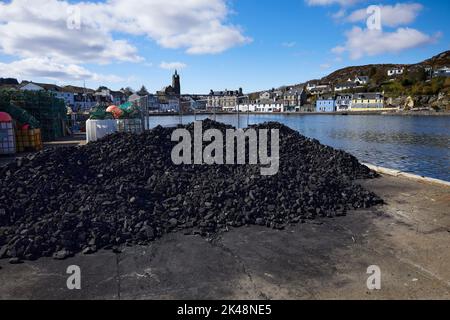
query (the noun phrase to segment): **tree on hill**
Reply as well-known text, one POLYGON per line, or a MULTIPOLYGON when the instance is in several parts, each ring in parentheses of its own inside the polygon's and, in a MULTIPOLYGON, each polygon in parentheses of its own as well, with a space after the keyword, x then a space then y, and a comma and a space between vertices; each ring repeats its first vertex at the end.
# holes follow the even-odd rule
POLYGON ((140 96, 145 96, 149 95, 149 93, 145 86, 143 85, 139 91, 136 93, 140 96))

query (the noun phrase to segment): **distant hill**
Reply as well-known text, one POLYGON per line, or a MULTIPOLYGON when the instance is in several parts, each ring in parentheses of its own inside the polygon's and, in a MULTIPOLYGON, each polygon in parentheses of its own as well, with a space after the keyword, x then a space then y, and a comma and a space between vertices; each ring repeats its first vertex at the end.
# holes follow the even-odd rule
MULTIPOLYGON (((450 67, 450 52, 449 50, 424 61, 414 64, 374 64, 368 65, 347 67, 336 71, 320 79, 316 79, 303 83, 288 86, 284 86, 278 89, 283 89, 293 87, 304 87, 308 83, 329 83, 333 85, 345 82, 350 79, 353 79, 357 76, 370 76, 370 81, 369 88, 376 88, 396 77, 388 77, 388 70, 393 69, 400 69, 404 68, 405 74, 396 78, 400 79, 406 77, 409 75, 415 79, 419 79, 423 78, 423 83, 426 79, 422 73, 425 68, 429 67, 436 69, 447 66, 450 67)), ((258 92, 251 94, 255 96, 260 92, 258 92)))
POLYGON ((425 66, 430 66, 436 69, 437 68, 448 66, 450 67, 450 51, 446 51, 430 59, 424 61, 416 65, 425 66))
POLYGON ((320 82, 330 83, 334 85, 338 83, 344 82, 357 76, 369 76, 371 80, 371 85, 379 85, 382 83, 391 79, 387 74, 388 70, 393 69, 400 69, 404 68, 406 73, 417 72, 425 68, 429 67, 436 69, 446 66, 450 66, 450 51, 446 51, 436 56, 416 64, 376 64, 360 66, 354 66, 340 69, 321 79, 320 82))

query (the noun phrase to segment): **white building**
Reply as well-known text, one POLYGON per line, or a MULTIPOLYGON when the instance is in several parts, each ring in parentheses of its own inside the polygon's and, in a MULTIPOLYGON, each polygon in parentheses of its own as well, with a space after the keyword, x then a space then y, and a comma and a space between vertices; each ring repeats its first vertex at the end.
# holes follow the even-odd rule
POLYGON ((353 82, 358 85, 359 85, 363 86, 368 84, 370 79, 368 76, 356 76, 353 82))
POLYGON ((338 94, 336 96, 335 103, 337 112, 338 111, 344 111, 351 110, 352 106, 353 99, 353 95, 351 94, 338 94))
POLYGON ((317 85, 314 83, 308 83, 306 87, 307 90, 310 91, 316 88, 317 85))
POLYGON ((391 69, 387 71, 387 74, 389 77, 401 75, 404 73, 404 68, 393 68, 395 69, 391 69))
POLYGON ((442 67, 442 68, 435 70, 433 74, 435 78, 436 77, 450 77, 450 68, 448 67, 442 67))
POLYGON ((73 104, 69 103, 70 107, 75 111, 88 111, 96 106, 96 100, 94 96, 94 90, 81 87, 73 86, 69 85, 62 88, 63 92, 69 92, 74 95, 74 99, 73 104))
POLYGON ((330 93, 332 90, 332 86, 329 84, 317 84, 319 85, 315 85, 314 88, 309 89, 310 93, 313 95, 322 95, 328 93, 330 93))
POLYGON ((270 92, 266 91, 266 92, 261 93, 259 97, 259 99, 264 100, 268 100, 272 98, 272 94, 270 92))
POLYGON ((337 84, 335 87, 334 91, 336 92, 340 92, 349 90, 353 89, 357 87, 357 85, 352 82, 345 82, 347 83, 337 84))
POLYGON ((180 103, 179 99, 175 98, 169 98, 162 102, 160 100, 159 107, 159 111, 162 112, 179 112, 180 110, 180 103))
MULTIPOLYGON (((260 101, 262 102, 239 105, 239 108, 240 112, 273 113, 278 113, 285 112, 285 108, 284 104, 280 102, 268 101, 260 101)), ((237 111, 236 107, 233 111, 237 111)))
POLYGON ((67 91, 60 87, 56 85, 52 84, 47 84, 39 83, 27 82, 20 86, 20 90, 25 91, 33 91, 37 92, 40 91, 44 91, 52 94, 58 99, 59 99, 63 100, 66 106, 70 106, 70 107, 74 106, 74 96, 73 92, 67 91))

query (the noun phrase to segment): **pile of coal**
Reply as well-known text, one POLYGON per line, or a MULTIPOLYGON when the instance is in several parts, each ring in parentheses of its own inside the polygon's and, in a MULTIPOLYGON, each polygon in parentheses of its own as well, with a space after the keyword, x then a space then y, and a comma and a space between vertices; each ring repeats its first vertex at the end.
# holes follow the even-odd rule
MULTIPOLYGON (((371 207, 383 201, 357 184, 357 179, 373 179, 376 175, 351 155, 320 144, 279 123, 267 123, 254 127, 258 129, 280 129, 280 169, 276 176, 261 176, 259 165, 174 165, 171 158, 172 149, 178 143, 170 141, 174 128, 158 127, 139 135, 122 133, 109 136, 102 140, 85 146, 47 150, 12 163, 0 169, 0 258, 9 258, 12 263, 44 257, 65 258, 79 252, 89 254, 101 249, 119 250, 124 245, 144 245, 170 232, 181 232, 206 236, 235 227, 258 225, 281 229, 289 224, 302 222, 319 217, 332 217, 345 215, 348 210, 371 207)), ((232 127, 210 121, 203 121, 203 130, 214 128, 224 131, 232 127)), ((193 124, 184 127, 193 133, 193 124)))

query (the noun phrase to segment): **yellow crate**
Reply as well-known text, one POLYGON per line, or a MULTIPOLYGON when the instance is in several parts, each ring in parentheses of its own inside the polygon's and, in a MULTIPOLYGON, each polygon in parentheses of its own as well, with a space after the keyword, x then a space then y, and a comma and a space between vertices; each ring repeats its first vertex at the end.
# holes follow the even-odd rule
POLYGON ((16 130, 17 152, 36 152, 42 150, 43 148, 41 133, 40 129, 31 129, 27 130, 16 130))

